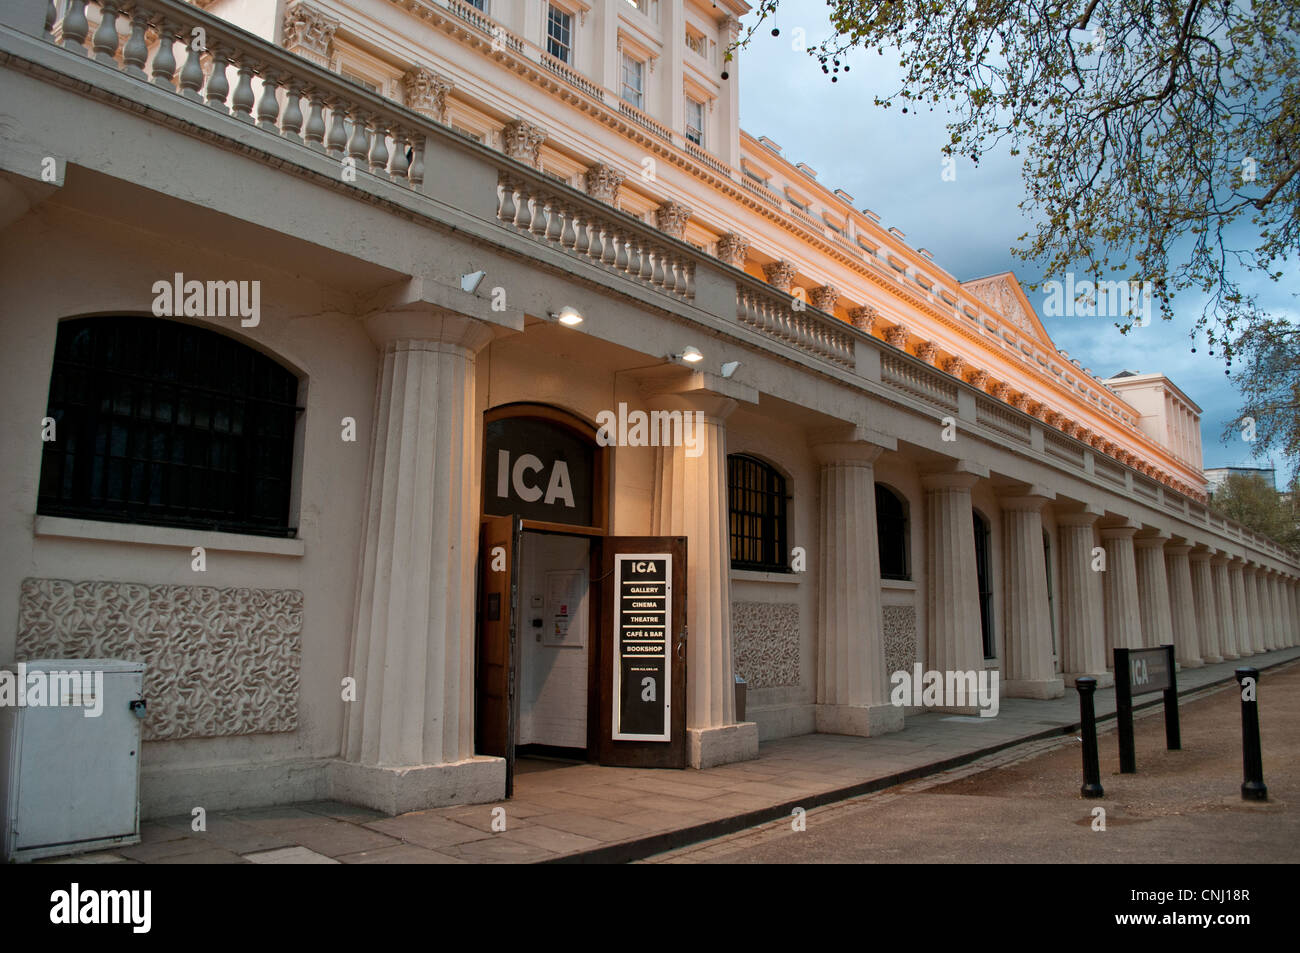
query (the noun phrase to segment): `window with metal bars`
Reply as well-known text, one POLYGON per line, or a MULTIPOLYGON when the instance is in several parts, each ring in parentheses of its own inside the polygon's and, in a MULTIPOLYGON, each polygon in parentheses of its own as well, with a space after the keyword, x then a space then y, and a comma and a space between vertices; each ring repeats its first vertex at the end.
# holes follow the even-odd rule
POLYGON ((293 536, 289 520, 298 388, 298 377, 265 355, 233 339, 201 327, 147 317, 115 316, 72 319, 58 325, 46 415, 55 420, 55 439, 44 444, 36 512, 45 515, 276 536, 293 536))
POLYGON ((774 468, 760 460, 744 455, 728 455, 729 510, 731 563, 733 568, 765 571, 788 572, 786 553, 787 530, 786 525, 787 499, 785 478, 774 468))
POLYGON ((910 580, 908 525, 907 505, 904 499, 887 486, 877 483, 875 487, 876 514, 881 579, 910 580))
POLYGON ((992 612, 992 587, 990 557, 990 523, 977 511, 973 511, 974 535, 983 650, 985 659, 996 657, 992 612))

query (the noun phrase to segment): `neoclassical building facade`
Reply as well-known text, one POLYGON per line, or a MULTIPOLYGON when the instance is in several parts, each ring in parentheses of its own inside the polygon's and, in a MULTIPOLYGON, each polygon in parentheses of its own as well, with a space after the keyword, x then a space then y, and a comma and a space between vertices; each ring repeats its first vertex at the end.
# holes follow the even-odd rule
POLYGON ((723 58, 748 7, 732 0, 403 0, 230 2, 19 0, 0 11, 0 67, 9 127, 0 166, 0 282, 7 303, 0 447, 0 663, 47 657, 134 657, 146 661, 145 815, 333 797, 394 811, 505 796, 514 758, 538 751, 618 764, 704 767, 755 756, 761 741, 816 731, 864 735, 900 730, 915 711, 890 705, 888 675, 899 670, 998 671, 1007 696, 1058 698, 1080 674, 1110 683, 1112 649, 1173 644, 1183 667, 1253 656, 1296 644, 1297 557, 1207 507, 1195 401, 1158 373, 1100 379, 1056 348, 1011 272, 962 281, 770 140, 739 129, 736 61, 723 58))

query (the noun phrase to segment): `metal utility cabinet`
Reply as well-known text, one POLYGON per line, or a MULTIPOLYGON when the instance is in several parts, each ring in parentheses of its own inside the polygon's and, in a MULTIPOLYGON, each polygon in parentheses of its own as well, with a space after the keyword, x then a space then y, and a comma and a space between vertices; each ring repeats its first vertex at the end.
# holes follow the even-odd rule
POLYGON ((0 671, 9 689, 22 682, 23 694, 0 705, 0 809, 3 813, 0 845, 5 861, 23 861, 139 842, 139 773, 141 730, 145 707, 142 691, 144 663, 113 660, 45 659, 4 666, 0 671))

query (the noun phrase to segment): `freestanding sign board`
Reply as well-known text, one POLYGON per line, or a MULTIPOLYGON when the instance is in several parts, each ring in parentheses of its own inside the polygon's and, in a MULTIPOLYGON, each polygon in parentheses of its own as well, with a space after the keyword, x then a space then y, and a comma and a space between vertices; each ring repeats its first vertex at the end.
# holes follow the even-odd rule
POLYGON ((1164 704, 1167 750, 1177 750, 1181 748, 1177 704, 1176 672, 1173 644, 1156 648, 1140 649, 1114 648, 1114 662, 1120 766, 1121 773, 1136 773, 1133 727, 1133 696, 1158 691, 1164 692, 1164 704))
POLYGON ((672 556, 668 553, 620 554, 615 555, 614 657, 613 740, 667 742, 671 740, 671 667, 669 663, 672 610, 672 556))

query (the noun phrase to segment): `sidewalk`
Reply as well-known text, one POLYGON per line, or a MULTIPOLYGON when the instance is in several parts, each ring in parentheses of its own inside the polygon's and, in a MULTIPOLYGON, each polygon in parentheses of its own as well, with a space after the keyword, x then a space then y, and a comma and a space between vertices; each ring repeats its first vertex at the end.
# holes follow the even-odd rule
MULTIPOLYGON (((390 818, 373 811, 330 801, 208 814, 206 832, 193 833, 189 815, 144 822, 141 845, 45 862, 68 863, 334 863, 627 862, 787 816, 794 807, 812 808, 938 773, 1024 742, 1076 732, 1079 696, 1070 689, 1063 698, 1047 701, 1005 698, 995 719, 928 712, 908 719, 905 731, 874 738, 812 734, 762 743, 758 759, 700 771, 630 769, 521 760, 515 777, 516 797, 505 802, 438 809, 390 818), (504 808, 507 830, 493 832, 493 810, 504 808)), ((1300 647, 1178 672, 1180 695, 1231 682, 1234 668, 1245 664, 1263 670, 1300 658, 1300 647)), ((1095 702, 1099 721, 1114 717, 1114 689, 1098 690, 1095 702)), ((1161 703, 1159 694, 1143 697, 1147 706, 1161 703)), ((1081 777, 1073 776, 1062 782, 1076 790, 1081 777)), ((1268 692, 1268 676, 1262 676, 1261 692, 1268 692)))

